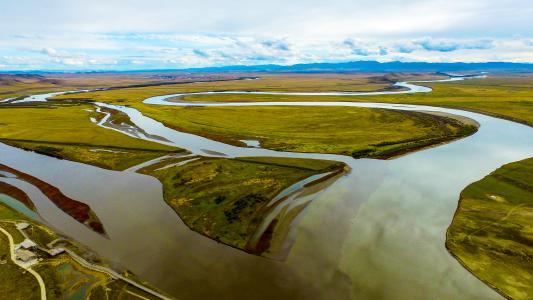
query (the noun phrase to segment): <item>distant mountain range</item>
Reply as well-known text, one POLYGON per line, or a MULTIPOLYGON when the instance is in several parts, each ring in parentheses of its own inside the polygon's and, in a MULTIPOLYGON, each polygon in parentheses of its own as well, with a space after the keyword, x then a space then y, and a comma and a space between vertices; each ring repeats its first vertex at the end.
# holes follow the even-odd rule
POLYGON ((447 72, 533 72, 533 63, 490 62, 476 63, 439 63, 417 62, 398 62, 356 61, 351 62, 333 63, 316 63, 287 65, 289 66, 272 64, 247 66, 243 65, 179 69, 136 70, 126 71, 45 71, 40 70, 32 71, 14 71, 0 72, 6 74, 22 74, 69 73, 157 73, 180 72, 268 72, 289 73, 293 72, 300 73, 343 72, 447 72))
POLYGON ((417 62, 385 62, 383 63, 375 61, 352 61, 354 62, 334 63, 321 63, 297 64, 288 66, 276 65, 235 66, 197 68, 185 69, 181 71, 198 72, 302 72, 306 73, 319 72, 469 72, 473 71, 478 72, 533 72, 533 63, 488 62, 480 63, 439 63, 417 62))

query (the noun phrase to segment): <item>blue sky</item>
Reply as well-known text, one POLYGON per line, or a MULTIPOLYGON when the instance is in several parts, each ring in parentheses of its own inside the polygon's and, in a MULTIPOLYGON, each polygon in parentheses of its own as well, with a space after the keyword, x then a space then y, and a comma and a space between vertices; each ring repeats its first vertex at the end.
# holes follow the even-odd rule
POLYGON ((117 70, 175 68, 231 65, 280 64, 351 61, 355 60, 452 62, 459 61, 475 62, 492 61, 533 62, 533 1, 461 0, 417 0, 411 1, 389 0, 376 1, 340 0, 319 1, 315 0, 223 1, 172 1, 168 0, 132 1, 0 0, 0 70, 117 70))

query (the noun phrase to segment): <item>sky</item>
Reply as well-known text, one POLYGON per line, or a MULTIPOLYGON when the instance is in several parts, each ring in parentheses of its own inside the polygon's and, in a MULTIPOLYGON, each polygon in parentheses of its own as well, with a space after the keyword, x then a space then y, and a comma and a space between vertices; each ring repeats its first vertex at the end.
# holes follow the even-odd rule
POLYGON ((5 70, 119 70, 164 69, 233 65, 290 64, 320 62, 340 62, 364 60, 392 61, 463 62, 504 61, 533 63, 533 0, 414 0, 410 1, 390 0, 283 0, 254 1, 234 0, 228 1, 198 0, 194 1, 170 0, 104 0, 77 1, 73 0, 0 0, 0 71, 5 70))

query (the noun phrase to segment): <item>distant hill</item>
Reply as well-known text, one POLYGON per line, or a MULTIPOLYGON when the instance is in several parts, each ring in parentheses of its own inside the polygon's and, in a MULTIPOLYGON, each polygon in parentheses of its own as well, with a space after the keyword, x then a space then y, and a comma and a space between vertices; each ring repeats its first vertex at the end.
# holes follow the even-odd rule
POLYGON ((258 73, 262 72, 295 73, 347 72, 436 72, 453 73, 476 72, 533 72, 533 63, 490 62, 476 63, 439 63, 417 62, 400 62, 396 61, 392 62, 362 61, 352 61, 354 62, 332 63, 316 63, 287 65, 289 66, 275 64, 246 66, 246 65, 177 69, 153 69, 122 71, 103 71, 99 70, 89 71, 45 71, 41 70, 27 71, 12 71, 2 72, 5 74, 36 74, 59 73, 161 73, 184 72, 188 73, 195 72, 227 72, 258 73))
POLYGON ((488 62, 482 63, 438 63, 416 62, 386 62, 382 63, 375 61, 353 61, 355 62, 297 64, 288 66, 276 65, 238 66, 213 67, 203 68, 192 68, 181 70, 192 72, 305 72, 385 72, 468 72, 473 71, 480 72, 484 71, 489 72, 533 72, 533 63, 488 62))

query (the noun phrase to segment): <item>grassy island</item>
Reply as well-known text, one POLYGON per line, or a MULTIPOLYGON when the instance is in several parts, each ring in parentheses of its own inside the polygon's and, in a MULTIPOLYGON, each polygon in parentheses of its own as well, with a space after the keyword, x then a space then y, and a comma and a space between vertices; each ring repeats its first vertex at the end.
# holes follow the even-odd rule
MULTIPOLYGON (((269 243, 272 236, 267 236, 258 243, 252 239, 257 235, 259 228, 266 216, 272 212, 278 203, 269 205, 275 196, 288 187, 311 176, 324 173, 339 174, 345 172, 345 167, 343 163, 319 160, 261 157, 229 159, 223 158, 213 158, 189 157, 165 161, 141 170, 139 172, 154 176, 162 182, 164 189, 164 197, 167 203, 176 211, 184 222, 193 230, 213 239, 254 254, 262 254, 269 249, 269 243)), ((276 230, 275 222, 270 229, 271 233, 276 230)))
POLYGON ((476 276, 503 295, 510 299, 533 299, 533 229, 531 221, 533 217, 533 158, 520 161, 508 164, 498 169, 479 181, 471 184, 462 191, 458 207, 452 223, 447 232, 446 245, 450 252, 464 266, 476 276))

